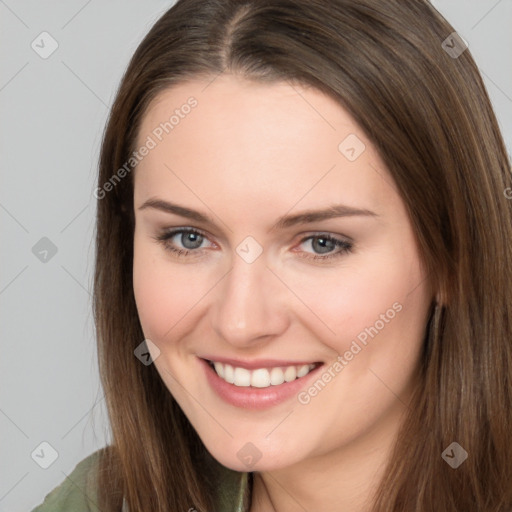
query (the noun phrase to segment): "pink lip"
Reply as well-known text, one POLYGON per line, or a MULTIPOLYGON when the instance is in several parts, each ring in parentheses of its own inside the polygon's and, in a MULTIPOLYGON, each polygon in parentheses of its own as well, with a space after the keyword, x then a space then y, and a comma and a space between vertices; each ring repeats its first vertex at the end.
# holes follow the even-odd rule
POLYGON ((201 358, 214 362, 220 362, 225 364, 229 364, 234 367, 239 367, 251 370, 262 368, 284 367, 289 366, 300 366, 312 364, 316 363, 313 361, 289 361, 270 359, 266 359, 246 361, 242 360, 212 356, 201 356, 201 358))
MULTIPOLYGON (((301 390, 307 387, 308 383, 316 374, 323 364, 314 369, 304 377, 276 386, 271 386, 267 388, 243 387, 236 386, 228 383, 219 377, 213 368, 204 359, 198 358, 199 362, 203 366, 207 380, 215 392, 226 402, 240 408, 256 410, 266 409, 284 402, 292 397, 296 396, 301 390)), ((259 368, 271 366, 288 366, 289 363, 285 364, 281 361, 279 365, 274 361, 269 365, 261 363, 268 363, 268 361, 258 361, 258 365, 254 368, 259 368)))

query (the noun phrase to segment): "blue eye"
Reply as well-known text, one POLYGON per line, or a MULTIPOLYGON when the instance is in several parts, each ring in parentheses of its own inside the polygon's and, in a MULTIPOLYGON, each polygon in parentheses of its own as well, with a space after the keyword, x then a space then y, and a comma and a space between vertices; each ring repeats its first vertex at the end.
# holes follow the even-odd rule
POLYGON ((306 237, 301 240, 301 245, 307 241, 311 241, 310 245, 313 250, 319 252, 313 255, 306 253, 308 255, 300 257, 310 258, 316 260, 325 260, 333 258, 340 257, 345 254, 351 252, 353 248, 353 244, 341 239, 339 239, 327 234, 319 234, 306 237), (334 253, 330 251, 337 249, 334 253))
MULTIPOLYGON (((202 247, 203 243, 207 238, 204 234, 197 230, 192 228, 180 228, 164 232, 156 237, 156 240, 162 243, 166 249, 179 257, 188 257, 194 254, 199 255, 205 247, 202 247), (182 247, 176 246, 176 241, 172 239, 177 239, 182 247)), ((318 260, 323 261, 339 257, 352 251, 353 244, 342 239, 336 238, 328 234, 319 234, 306 237, 301 240, 300 245, 311 240, 310 246, 317 254, 313 254, 303 251, 299 251, 301 257, 308 259, 318 260)))
POLYGON ((191 228, 180 228, 171 231, 165 232, 157 237, 158 241, 162 242, 165 248, 179 256, 187 256, 194 252, 200 252, 196 249, 200 249, 203 242, 206 238, 203 234, 196 230, 191 228), (179 240, 183 248, 176 247, 172 240, 180 234, 179 240))

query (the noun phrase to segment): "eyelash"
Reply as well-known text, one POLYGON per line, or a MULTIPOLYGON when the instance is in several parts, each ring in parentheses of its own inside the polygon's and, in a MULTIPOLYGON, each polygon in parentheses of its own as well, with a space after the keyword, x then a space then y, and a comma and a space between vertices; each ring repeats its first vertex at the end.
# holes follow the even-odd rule
MULTIPOLYGON (((325 261, 340 257, 351 252, 353 248, 353 244, 324 233, 319 233, 319 234, 307 236, 301 240, 299 245, 310 239, 322 239, 334 243, 335 248, 339 249, 338 251, 324 255, 313 255, 309 252, 307 256, 303 255, 299 256, 308 259, 325 261)), ((191 253, 195 253, 199 252, 199 249, 192 250, 186 249, 178 249, 170 244, 170 239, 179 234, 190 233, 196 234, 207 239, 207 236, 199 230, 191 228, 179 228, 173 230, 167 231, 155 237, 156 240, 164 245, 165 249, 170 251, 179 257, 188 257, 191 253)))

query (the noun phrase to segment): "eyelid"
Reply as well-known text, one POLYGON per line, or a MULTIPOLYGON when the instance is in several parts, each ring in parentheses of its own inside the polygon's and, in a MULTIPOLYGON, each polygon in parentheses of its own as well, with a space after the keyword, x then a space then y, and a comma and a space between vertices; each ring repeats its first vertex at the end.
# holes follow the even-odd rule
POLYGON ((347 243, 353 244, 354 240, 349 236, 331 232, 332 231, 325 231, 319 230, 315 231, 309 231, 301 233, 297 236, 301 236, 301 241, 314 237, 320 237, 324 236, 327 238, 338 239, 336 240, 344 241, 347 243))

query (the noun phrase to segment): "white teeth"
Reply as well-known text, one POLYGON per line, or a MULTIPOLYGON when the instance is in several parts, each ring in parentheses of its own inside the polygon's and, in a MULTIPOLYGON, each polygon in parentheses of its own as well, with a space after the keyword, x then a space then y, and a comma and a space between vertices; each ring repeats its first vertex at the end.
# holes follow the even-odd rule
POLYGON ((272 385, 278 385, 282 384, 285 380, 284 375, 284 373, 281 368, 273 368, 270 373, 270 381, 272 385))
POLYGON ((265 368, 256 369, 251 371, 244 368, 236 367, 218 362, 214 362, 213 366, 218 376, 229 383, 241 387, 249 387, 264 388, 279 385, 306 376, 311 370, 315 368, 315 364, 296 366, 265 368))
POLYGON ((219 376, 225 380, 227 382, 233 384, 234 382, 234 371, 232 366, 228 364, 224 365, 221 364, 223 363, 218 363, 219 365, 224 366, 224 374, 222 377, 219 373, 219 376))
POLYGON ((302 377, 308 374, 310 370, 309 367, 309 365, 302 365, 297 372, 297 377, 302 377))
POLYGON ((252 372, 251 381, 251 386, 261 388, 268 387, 271 383, 270 374, 267 369, 257 369, 252 372))
POLYGON ((288 367, 287 367, 284 373, 284 378, 286 382, 290 382, 296 379, 297 377, 297 371, 295 367, 294 366, 290 366, 288 367))
POLYGON ((248 369, 236 367, 234 370, 234 380, 233 384, 237 386, 246 387, 251 385, 251 373, 248 369))
POLYGON ((224 367, 221 363, 215 362, 214 365, 216 371, 219 376, 223 378, 224 376, 224 367))

